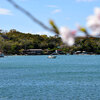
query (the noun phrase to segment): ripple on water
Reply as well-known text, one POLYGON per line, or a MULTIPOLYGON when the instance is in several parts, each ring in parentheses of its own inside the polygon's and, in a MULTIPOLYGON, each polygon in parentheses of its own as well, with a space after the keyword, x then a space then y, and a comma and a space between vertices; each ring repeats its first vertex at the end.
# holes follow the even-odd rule
POLYGON ((57 59, 47 59, 47 56, 11 56, 0 59, 0 100, 100 100, 100 60, 100 56, 68 56, 64 55, 66 56, 58 56, 57 59))

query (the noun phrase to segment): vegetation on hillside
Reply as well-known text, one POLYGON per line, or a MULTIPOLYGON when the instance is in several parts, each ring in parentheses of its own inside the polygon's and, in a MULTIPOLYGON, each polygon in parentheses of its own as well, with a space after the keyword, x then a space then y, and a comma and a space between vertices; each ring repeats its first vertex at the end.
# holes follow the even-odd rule
POLYGON ((4 31, 0 30, 0 51, 5 52, 3 53, 8 55, 13 54, 22 54, 23 51, 29 49, 43 49, 43 50, 47 49, 53 51, 59 49, 66 53, 72 53, 76 51, 83 51, 92 52, 96 54, 100 54, 100 38, 96 38, 92 37, 88 38, 84 37, 77 37, 75 43, 72 47, 69 47, 63 44, 60 37, 51 36, 49 37, 46 35, 35 35, 28 33, 27 34, 17 31, 14 29, 13 29, 8 32, 2 32, 4 31))

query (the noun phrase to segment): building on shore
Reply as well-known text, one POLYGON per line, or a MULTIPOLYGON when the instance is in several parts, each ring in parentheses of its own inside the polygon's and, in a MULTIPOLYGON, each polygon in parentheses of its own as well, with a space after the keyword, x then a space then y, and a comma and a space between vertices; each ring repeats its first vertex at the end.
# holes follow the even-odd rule
POLYGON ((55 55, 64 55, 65 53, 61 50, 56 50, 54 51, 46 49, 45 50, 39 49, 26 49, 28 50, 24 50, 22 54, 25 55, 52 55, 50 54, 55 55))
POLYGON ((30 55, 42 55, 43 54, 43 50, 41 49, 28 49, 26 50, 23 51, 24 56, 25 54, 30 55))
POLYGON ((58 49, 60 50, 54 50, 56 51, 51 54, 53 55, 65 55, 65 54, 62 50, 58 49))
POLYGON ((43 51, 44 56, 45 55, 49 55, 53 53, 53 51, 46 49, 44 50, 43 51))
POLYGON ((74 54, 81 55, 94 55, 96 54, 92 52, 82 51, 78 51, 74 52, 74 54))

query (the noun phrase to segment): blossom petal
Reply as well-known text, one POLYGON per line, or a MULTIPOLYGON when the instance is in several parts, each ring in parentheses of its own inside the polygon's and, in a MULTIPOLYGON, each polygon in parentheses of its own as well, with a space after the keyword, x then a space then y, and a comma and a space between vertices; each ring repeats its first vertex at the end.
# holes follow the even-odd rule
POLYGON ((73 35, 73 30, 72 32, 69 28, 65 27, 61 27, 60 30, 61 40, 62 38, 63 43, 67 44, 68 46, 72 46, 74 44, 75 40, 75 34, 76 30, 73 35))

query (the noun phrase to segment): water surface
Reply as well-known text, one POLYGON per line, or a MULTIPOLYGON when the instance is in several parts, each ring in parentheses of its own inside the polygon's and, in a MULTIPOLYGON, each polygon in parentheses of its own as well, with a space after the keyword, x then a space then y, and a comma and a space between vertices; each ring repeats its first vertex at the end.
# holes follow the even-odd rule
POLYGON ((100 100, 100 56, 98 55, 71 55, 69 56, 65 55, 63 56, 57 56, 57 58, 55 59, 48 59, 47 56, 10 56, 2 58, 0 58, 0 100, 100 100))

